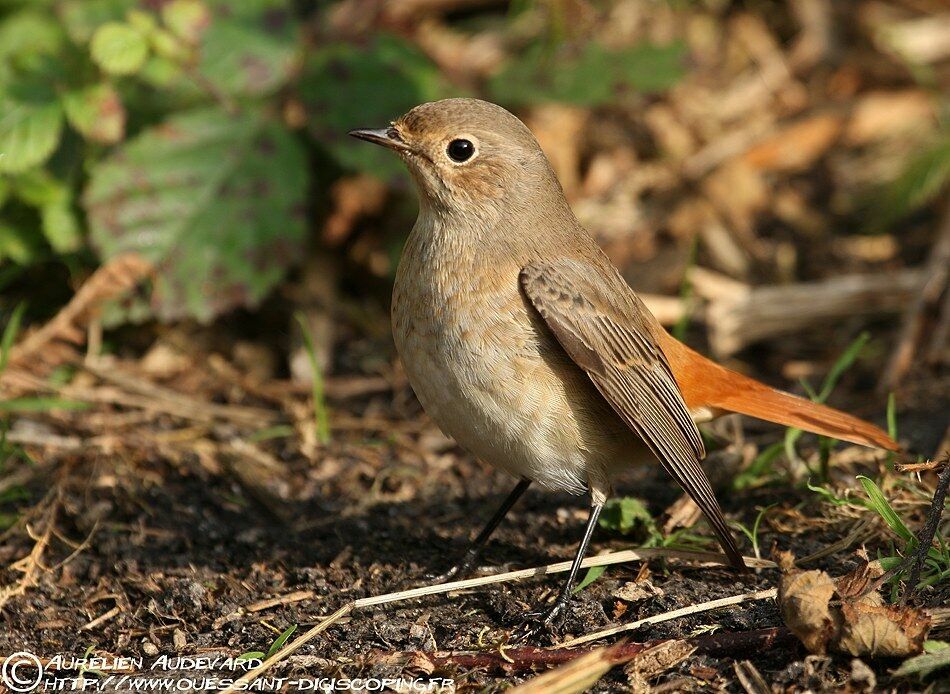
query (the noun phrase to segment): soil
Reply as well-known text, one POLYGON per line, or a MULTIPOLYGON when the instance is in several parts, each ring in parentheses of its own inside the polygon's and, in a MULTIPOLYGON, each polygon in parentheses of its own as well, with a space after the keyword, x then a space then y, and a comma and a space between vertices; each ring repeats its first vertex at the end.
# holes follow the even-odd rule
MULTIPOLYGON (((251 487, 226 464, 215 468, 194 451, 171 457, 152 446, 116 445, 115 451, 60 455, 26 485, 27 498, 5 502, 4 509, 26 513, 33 526, 42 525, 41 510, 56 507, 55 525, 36 584, 8 601, 3 612, 0 652, 29 651, 48 658, 93 653, 144 657, 146 664, 158 654, 236 654, 267 650, 281 631, 296 624, 298 635, 349 600, 426 583, 426 573, 445 570, 513 485, 513 480, 475 460, 446 440, 423 414, 396 370, 386 373, 395 387, 370 395, 330 400, 335 437, 312 462, 286 438, 261 443, 284 467, 276 493, 251 487), (248 605, 306 590, 309 598, 251 612, 248 605), (356 418, 363 422, 355 428, 341 424, 356 418), (92 622, 115 608, 120 610, 105 620, 92 622)), ((526 610, 554 597, 560 578, 548 577, 485 587, 356 611, 277 666, 268 676, 401 677, 419 672, 410 665, 393 665, 387 654, 443 650, 494 650, 526 610)), ((649 564, 650 581, 664 593, 629 605, 610 596, 621 584, 644 577, 642 564, 615 566, 573 598, 561 631, 537 640, 546 644, 704 601, 776 585, 777 570, 740 575, 728 568, 653 559, 649 564)), ((776 691, 860 688, 851 656, 809 656, 799 644, 774 649, 715 657, 695 654, 653 680, 653 685, 673 689, 740 691, 733 664, 748 659, 776 691)), ((488 544, 480 564, 490 571, 538 566, 572 557, 586 516, 585 499, 531 488, 488 544)), ((800 481, 719 494, 727 515, 751 528, 760 508, 774 503, 758 538, 765 555, 775 546, 804 556, 841 538, 855 519, 839 517, 800 481)), ((635 641, 676 638, 712 631, 737 633, 783 625, 774 601, 756 601, 643 628, 626 636, 635 641)), ((933 380, 922 376, 910 384, 899 417, 919 450, 935 447, 944 425, 933 413, 949 409, 946 388, 935 396, 933 380)), ((632 470, 617 493, 642 498, 657 518, 678 498, 678 491, 659 469, 632 470)), ((426 675, 450 677, 464 690, 496 691, 534 676, 533 672, 506 673, 490 669, 451 668, 426 675)), ((868 415, 874 359, 848 372, 834 402, 868 415)), ((21 524, 8 532, 0 549, 0 565, 9 566, 36 546, 21 524)), ((600 527, 594 537, 591 554, 636 546, 639 539, 600 527)), ((852 550, 835 553, 814 565, 839 576, 857 562, 852 550)), ((744 438, 762 447, 781 438, 777 428, 749 424, 744 438)), ((616 667, 592 691, 626 691, 630 685, 622 667, 616 667)), ((843 477, 877 469, 883 458, 873 453, 857 465, 843 462, 843 477)), ((221 443, 239 434, 228 423, 216 423, 202 439, 221 443)), ((946 584, 921 593, 921 605, 941 605, 950 598, 946 584)), ((867 660, 880 685, 887 687, 894 661, 867 660)), ((153 430, 172 434, 182 423, 163 414, 148 423, 153 430)), ((872 556, 892 548, 883 528, 865 547, 872 556)), ((232 390, 217 400, 265 406, 258 398, 232 390)), ((10 567, 0 574, 1 585, 14 585, 22 574, 10 567)), ((341 345, 348 355, 371 351, 363 343, 341 345)), ((782 354, 765 352, 755 361, 765 367, 782 354)), ((848 341, 844 334, 827 346, 829 354, 848 341)), ((730 472, 710 470, 727 485, 730 472)), ((814 439, 805 439, 803 455, 814 449, 814 439)))

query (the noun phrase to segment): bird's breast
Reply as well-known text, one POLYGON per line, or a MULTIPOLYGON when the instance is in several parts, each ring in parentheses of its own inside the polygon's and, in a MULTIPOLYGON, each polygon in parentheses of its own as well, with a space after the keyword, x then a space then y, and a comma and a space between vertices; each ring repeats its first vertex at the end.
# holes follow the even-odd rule
POLYGON ((486 258, 456 244, 451 250, 438 246, 438 238, 420 236, 418 227, 408 240, 396 277, 392 307, 394 340, 413 389, 429 416, 446 432, 477 457, 516 475, 529 477, 551 487, 579 492, 587 485, 587 466, 615 453, 617 420, 584 374, 567 357, 535 315, 519 289, 519 273, 525 259, 509 257, 486 258))

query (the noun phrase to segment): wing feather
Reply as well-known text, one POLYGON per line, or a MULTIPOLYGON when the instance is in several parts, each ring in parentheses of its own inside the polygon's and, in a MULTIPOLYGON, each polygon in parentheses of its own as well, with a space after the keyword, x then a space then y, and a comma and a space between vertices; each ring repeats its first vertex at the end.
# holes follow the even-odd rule
POLYGON ((569 357, 586 372, 598 390, 624 422, 641 437, 668 472, 705 513, 732 565, 745 567, 700 461, 705 455, 703 442, 649 321, 647 310, 619 274, 580 260, 565 259, 550 263, 534 263, 522 269, 520 276, 522 289, 569 357))

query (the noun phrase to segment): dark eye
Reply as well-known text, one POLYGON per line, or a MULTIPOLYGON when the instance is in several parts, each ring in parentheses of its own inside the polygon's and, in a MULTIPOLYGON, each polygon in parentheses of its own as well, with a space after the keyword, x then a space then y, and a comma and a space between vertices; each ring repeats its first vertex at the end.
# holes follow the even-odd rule
POLYGON ((455 139, 450 142, 447 148, 447 154, 453 161, 461 163, 471 158, 475 152, 475 148, 472 142, 466 139, 455 139))

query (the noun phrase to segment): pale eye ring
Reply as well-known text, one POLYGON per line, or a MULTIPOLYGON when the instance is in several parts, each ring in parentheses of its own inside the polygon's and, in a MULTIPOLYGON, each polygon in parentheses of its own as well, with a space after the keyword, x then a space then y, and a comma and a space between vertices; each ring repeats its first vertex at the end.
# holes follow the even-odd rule
POLYGON ((448 145, 446 149, 446 153, 451 160, 457 163, 463 163, 471 158, 475 153, 475 146, 470 139, 458 138, 452 140, 448 145))

